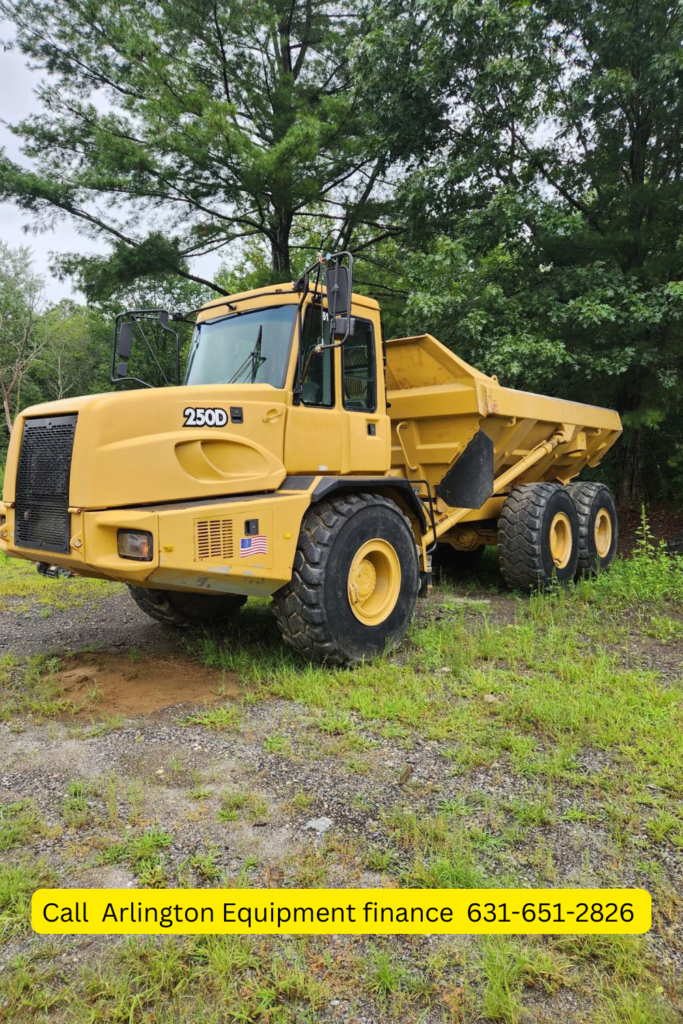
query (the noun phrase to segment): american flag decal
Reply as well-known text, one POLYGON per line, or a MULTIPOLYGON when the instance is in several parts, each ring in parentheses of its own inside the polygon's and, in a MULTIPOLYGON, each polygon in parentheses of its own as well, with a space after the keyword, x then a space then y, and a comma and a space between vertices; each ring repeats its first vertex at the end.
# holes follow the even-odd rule
POLYGON ((265 555, 268 551, 268 545, 267 536, 263 535, 257 535, 240 539, 240 557, 243 558, 258 554, 265 555))

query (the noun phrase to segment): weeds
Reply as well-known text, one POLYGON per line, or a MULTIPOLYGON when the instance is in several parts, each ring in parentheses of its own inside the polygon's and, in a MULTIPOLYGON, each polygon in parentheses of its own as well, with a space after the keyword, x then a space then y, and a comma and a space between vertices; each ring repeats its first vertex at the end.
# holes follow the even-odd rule
POLYGON ((137 876, 141 885, 148 887, 160 887, 166 884, 167 878, 162 853, 172 842, 172 835, 154 826, 145 832, 127 837, 123 842, 112 844, 100 853, 96 859, 97 864, 128 864, 137 876))
POLYGON ((285 734, 276 734, 265 738, 264 744, 264 748, 268 753, 279 754, 286 756, 291 752, 291 741, 285 734))
POLYGON ((22 847, 28 844, 32 839, 44 834, 44 827, 37 812, 29 800, 22 800, 7 804, 0 804, 0 853, 6 852, 16 847, 22 847))
POLYGON ((66 823, 72 827, 81 827, 86 824, 90 813, 89 804, 89 798, 92 794, 92 789, 86 782, 69 782, 66 797, 63 802, 62 813, 66 823))
POLYGON ((0 551, 0 612, 21 613, 32 605, 42 606, 46 610, 60 610, 81 606, 87 601, 96 600, 117 592, 124 593, 125 586, 104 581, 77 577, 70 579, 48 579, 38 574, 33 563, 19 559, 10 558, 0 551))
POLYGON ((250 822, 267 821, 269 816, 268 804, 264 797, 260 794, 246 791, 224 794, 221 799, 221 803, 218 815, 219 822, 230 822, 239 820, 242 815, 250 822))
POLYGON ((54 886, 57 880, 56 872, 43 859, 30 861, 24 859, 12 865, 0 863, 0 940, 17 933, 28 930, 30 901, 35 889, 54 886))
POLYGON ((182 724, 187 725, 198 725, 218 731, 237 728, 240 721, 240 716, 238 710, 233 707, 221 706, 189 717, 183 720, 182 724))

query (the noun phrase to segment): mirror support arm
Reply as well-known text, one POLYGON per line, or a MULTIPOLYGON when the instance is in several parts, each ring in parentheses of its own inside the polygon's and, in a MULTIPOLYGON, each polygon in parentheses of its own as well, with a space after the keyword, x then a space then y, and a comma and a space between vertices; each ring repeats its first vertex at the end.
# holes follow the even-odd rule
MULTIPOLYGON (((171 334, 175 341, 175 367, 176 385, 180 385, 180 348, 178 332, 169 326, 169 313, 162 309, 142 309, 138 310, 128 310, 116 315, 114 323, 114 330, 112 343, 111 382, 132 381, 152 389, 154 385, 135 377, 127 376, 120 376, 117 372, 117 351, 121 329, 124 322, 128 317, 133 324, 142 320, 156 319, 163 330, 171 334)), ((164 372, 144 332, 140 326, 145 343, 162 375, 166 380, 164 372)))

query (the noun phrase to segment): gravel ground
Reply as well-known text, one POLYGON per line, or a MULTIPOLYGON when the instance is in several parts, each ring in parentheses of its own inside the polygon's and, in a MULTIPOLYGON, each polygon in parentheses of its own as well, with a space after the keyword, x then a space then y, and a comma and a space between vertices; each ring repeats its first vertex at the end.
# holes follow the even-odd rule
MULTIPOLYGON (((0 654, 11 652, 20 656, 53 652, 60 653, 81 649, 95 645, 105 650, 114 651, 133 648, 143 651, 160 652, 173 652, 181 649, 183 635, 175 632, 152 620, 136 606, 127 590, 112 584, 112 595, 103 599, 63 610, 51 610, 49 617, 45 617, 41 607, 37 606, 19 615, 6 612, 0 615, 0 654)), ((55 588, 60 587, 60 581, 54 581, 55 588)))
MULTIPOLYGON (((517 798, 542 801, 547 795, 546 784, 512 774, 508 759, 456 776, 449 754, 453 742, 427 740, 415 734, 391 739, 360 719, 353 720, 352 737, 323 733, 317 711, 291 701, 257 699, 233 676, 202 668, 186 652, 186 637, 150 620, 118 587, 110 596, 44 617, 40 608, 0 615, 0 652, 19 655, 52 654, 69 658, 61 683, 84 687, 95 677, 101 689, 97 711, 37 724, 32 718, 0 724, 0 804, 30 798, 46 826, 30 847, 57 868, 62 886, 131 887, 139 883, 129 863, 98 863, 107 848, 156 825, 171 836, 162 858, 165 883, 198 886, 218 883, 203 876, 197 860, 207 856, 226 885, 364 887, 387 885, 387 877, 374 868, 373 853, 384 852, 408 864, 387 823, 396 809, 434 815, 444 801, 467 801, 466 827, 488 829, 493 808, 517 798), (219 701, 238 715, 236 726, 219 732, 185 721, 219 701), (88 812, 78 824, 70 823, 64 811, 72 782, 88 784, 88 812), (250 801, 228 821, 219 819, 227 797, 247 793, 250 801), (94 736, 87 733, 92 724, 113 713, 123 715, 123 722, 94 736), (194 680, 191 702, 182 693, 188 681, 194 680)), ((558 787, 554 793, 555 819, 552 829, 536 828, 533 841, 499 859, 494 846, 480 856, 492 877, 513 869, 521 884, 539 884, 539 865, 544 853, 544 837, 552 832, 554 886, 640 884, 628 861, 616 858, 606 823, 558 821, 575 804, 576 792, 558 787)), ((584 1000, 574 990, 564 989, 551 1000, 536 991, 529 1005, 534 1021, 583 1020, 584 1000)), ((95 963, 118 939, 77 937, 57 940, 54 954, 64 966, 95 963)), ((359 993, 349 1000, 336 999, 318 1020, 372 1024, 385 1018, 359 993)), ((438 936, 392 939, 397 957, 406 961, 440 946, 438 936)), ((41 940, 24 935, 0 946, 0 968, 41 940)), ((503 624, 514 618, 515 599, 488 593, 492 616, 503 624)), ((660 861, 673 886, 681 874, 680 853, 663 849, 660 861)), ((683 956, 653 942, 665 970, 683 971, 683 956)), ((581 765, 587 773, 609 768, 609 754, 584 752, 581 765)), ((330 938, 330 948, 351 949, 359 940, 330 938)), ((441 1022, 442 1007, 420 1020, 441 1022)), ((434 597, 426 604, 439 620, 438 602, 434 597)), ((457 940, 467 950, 470 939, 457 940)))

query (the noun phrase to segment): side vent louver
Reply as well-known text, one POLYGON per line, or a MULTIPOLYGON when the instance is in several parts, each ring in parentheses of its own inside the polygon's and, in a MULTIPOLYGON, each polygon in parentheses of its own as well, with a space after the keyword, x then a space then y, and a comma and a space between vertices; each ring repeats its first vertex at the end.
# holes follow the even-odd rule
POLYGON ((212 519, 195 520, 195 561, 218 560, 230 561, 233 557, 233 523, 231 519, 216 518, 212 519))

